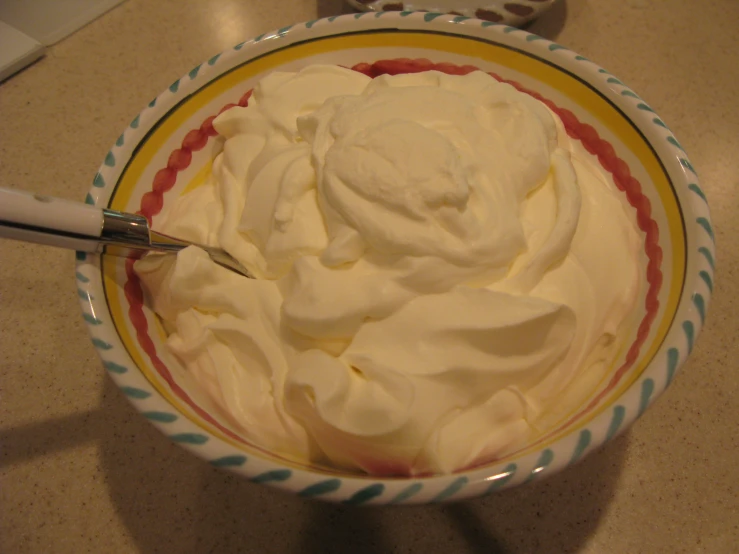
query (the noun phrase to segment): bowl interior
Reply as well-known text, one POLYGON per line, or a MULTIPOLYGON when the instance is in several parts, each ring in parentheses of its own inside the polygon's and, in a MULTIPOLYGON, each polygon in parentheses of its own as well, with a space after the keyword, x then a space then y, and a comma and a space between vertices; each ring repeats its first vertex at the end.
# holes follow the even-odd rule
MULTIPOLYGON (((524 450, 479 471, 478 477, 488 479, 527 460, 533 470, 542 459, 549 466, 560 448, 566 451, 564 466, 620 430, 625 414, 616 422, 615 404, 643 377, 652 360, 666 349, 665 340, 676 316, 685 284, 688 236, 683 215, 686 192, 675 181, 685 170, 679 156, 661 155, 654 143, 663 141, 664 125, 638 97, 610 74, 560 46, 508 27, 487 28, 480 22, 453 25, 416 14, 403 22, 408 28, 384 24, 373 14, 358 14, 372 20, 369 26, 360 25, 356 17, 309 23, 297 31, 280 30, 245 43, 198 66, 149 104, 117 141, 97 175, 88 202, 118 210, 144 213, 155 226, 174 198, 205 183, 220 143, 209 122, 228 105, 244 103, 249 90, 265 75, 274 71, 292 71, 313 63, 351 65, 383 59, 426 58, 438 64, 473 65, 542 99, 563 119, 570 135, 579 140, 622 194, 622 201, 639 225, 644 243, 641 260, 646 278, 627 343, 604 379, 593 383, 591 396, 574 411, 552 414, 549 432, 524 450)), ((299 466, 263 450, 240 435, 198 389, 164 344, 166 335, 154 312, 145 304, 130 262, 122 258, 81 256, 78 274, 86 279, 88 315, 99 322, 92 332, 109 371, 135 403, 155 399, 164 410, 137 405, 144 415, 161 426, 177 422, 179 432, 168 434, 212 461, 254 475, 244 462, 253 455, 260 460, 259 471, 302 471, 337 474, 329 468, 299 466), (197 449, 207 444, 212 450, 205 454, 197 449)), ((639 414, 651 398, 633 399, 639 414)))

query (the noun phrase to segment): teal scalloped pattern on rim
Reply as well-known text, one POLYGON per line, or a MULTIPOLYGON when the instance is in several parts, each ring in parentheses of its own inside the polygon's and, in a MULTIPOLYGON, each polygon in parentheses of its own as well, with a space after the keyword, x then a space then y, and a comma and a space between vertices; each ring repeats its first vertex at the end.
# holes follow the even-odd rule
POLYGON ((432 502, 441 502, 452 498, 459 492, 466 487, 469 481, 468 477, 464 476, 457 478, 438 494, 433 498, 432 502))
POLYGON ((364 488, 354 493, 351 497, 344 501, 345 504, 358 505, 364 504, 382 495, 385 489, 385 485, 381 483, 375 483, 364 488))
POLYGON ((247 462, 247 457, 242 455, 230 455, 211 460, 210 462, 212 466, 219 467, 238 467, 243 465, 247 462))
MULTIPOLYGON (((510 463, 489 483, 472 481, 466 476, 451 476, 393 484, 379 480, 328 479, 317 475, 272 465, 272 469, 251 475, 253 482, 291 484, 288 488, 305 497, 339 499, 345 490, 343 501, 349 504, 381 502, 398 503, 454 500, 472 494, 491 492, 540 477, 559 463, 560 467, 578 461, 587 451, 617 435, 628 423, 642 413, 670 383, 694 346, 695 338, 703 325, 715 277, 715 239, 704 192, 697 183, 695 169, 687 158, 680 144, 666 125, 639 96, 617 79, 585 58, 557 44, 514 28, 459 16, 455 17, 426 14, 378 12, 373 18, 346 16, 333 17, 282 28, 236 45, 231 51, 215 55, 175 82, 136 116, 108 153, 93 181, 93 188, 86 199, 88 203, 104 202, 111 191, 126 155, 154 122, 151 113, 163 103, 183 94, 183 81, 204 83, 233 62, 233 55, 261 41, 264 37, 290 39, 292 34, 313 30, 330 35, 330 25, 346 27, 349 18, 364 26, 402 26, 405 19, 417 27, 422 24, 432 28, 444 24, 449 24, 449 31, 479 28, 491 33, 489 38, 508 36, 545 58, 544 51, 559 61, 569 60, 588 66, 587 73, 599 75, 602 85, 619 89, 619 95, 648 117, 647 121, 662 133, 666 147, 672 148, 680 167, 691 179, 686 189, 692 196, 689 202, 695 213, 695 229, 702 231, 694 237, 695 247, 688 255, 696 270, 697 289, 690 298, 691 307, 676 326, 683 334, 682 342, 671 343, 663 354, 662 375, 641 378, 633 387, 639 395, 634 409, 618 404, 601 416, 608 421, 601 432, 594 423, 581 430, 569 443, 569 452, 560 463, 553 449, 545 449, 524 459, 518 464, 510 463)), ((96 257, 78 253, 76 277, 84 321, 89 326, 93 344, 103 360, 104 367, 144 416, 170 437, 207 458, 213 466, 234 469, 248 468, 252 460, 228 445, 217 446, 212 453, 201 450, 214 442, 198 427, 177 414, 141 374, 116 341, 115 331, 104 310, 91 310, 102 295, 96 257)))
POLYGON ((339 490, 342 485, 342 480, 337 478, 325 480, 309 485, 297 493, 299 496, 311 498, 319 497, 339 490))
POLYGON ((285 481, 292 476, 292 472, 287 469, 283 470, 274 470, 263 473, 251 479, 252 482, 259 483, 265 483, 279 481, 285 481))
POLYGON ((418 494, 423 488, 423 483, 417 482, 410 485, 404 489, 391 500, 390 503, 395 504, 399 503, 403 503, 409 500, 418 494))
POLYGON ((504 469, 502 473, 495 476, 492 483, 488 487, 485 492, 487 494, 500 490, 506 487, 511 480, 516 476, 517 466, 515 463, 511 463, 504 469))

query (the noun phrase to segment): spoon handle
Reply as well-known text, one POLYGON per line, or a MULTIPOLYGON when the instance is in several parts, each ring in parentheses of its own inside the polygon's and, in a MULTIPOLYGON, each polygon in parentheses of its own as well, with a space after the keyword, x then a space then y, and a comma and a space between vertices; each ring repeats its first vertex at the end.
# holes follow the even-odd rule
MULTIPOLYGON (((137 215, 100 208, 86 204, 15 190, 0 188, 0 238, 5 238, 54 246, 81 251, 110 253, 116 255, 130 255, 130 251, 154 251, 175 253, 195 243, 182 240, 151 230, 145 217, 137 215), (117 247, 109 251, 108 246, 117 247)), ((213 261, 238 273, 253 278, 246 268, 226 252, 218 248, 195 244, 208 253, 213 261)))
POLYGON ((33 242, 84 251, 97 251, 103 227, 103 210, 86 204, 15 190, 0 188, 0 237, 33 242))

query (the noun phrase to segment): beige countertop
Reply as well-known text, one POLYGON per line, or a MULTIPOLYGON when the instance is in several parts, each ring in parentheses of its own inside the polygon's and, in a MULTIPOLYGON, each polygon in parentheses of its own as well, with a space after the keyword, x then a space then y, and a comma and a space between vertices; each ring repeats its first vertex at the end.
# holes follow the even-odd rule
MULTIPOLYGON (((739 1, 722 0, 567 0, 536 23, 532 29, 600 63, 631 86, 667 121, 691 157, 712 206, 718 249, 718 277, 707 325, 691 357, 672 386, 630 431, 567 471, 542 482, 481 499, 445 506, 354 509, 298 499, 242 480, 210 466, 171 443, 133 409, 104 372, 79 313, 71 252, 0 240, 0 551, 4 553, 243 552, 447 552, 730 553, 739 549, 739 141, 739 1)), ((0 184, 81 200, 107 150, 134 115, 171 82, 208 57, 248 37, 286 24, 345 11, 341 0, 129 0, 51 49, 45 59, 0 85, 0 184)))

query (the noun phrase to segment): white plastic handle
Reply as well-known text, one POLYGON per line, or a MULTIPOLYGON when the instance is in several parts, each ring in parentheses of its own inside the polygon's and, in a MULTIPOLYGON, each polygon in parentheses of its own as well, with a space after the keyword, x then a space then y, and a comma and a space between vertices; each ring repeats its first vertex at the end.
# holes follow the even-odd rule
MULTIPOLYGON (((14 190, 0 188, 0 237, 55 246, 87 252, 109 252, 104 247, 110 245, 118 247, 109 253, 116 255, 124 255, 131 250, 138 252, 154 251, 176 253, 192 243, 150 230, 146 218, 139 215, 98 208, 79 202, 75 202, 14 190)), ((246 277, 254 278, 247 268, 229 254, 219 248, 197 245, 206 251, 213 261, 246 277)))
POLYGON ((103 214, 102 209, 82 203, 34 194, 23 191, 0 188, 0 237, 33 242, 84 251, 96 251, 103 224, 103 214))

